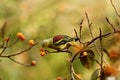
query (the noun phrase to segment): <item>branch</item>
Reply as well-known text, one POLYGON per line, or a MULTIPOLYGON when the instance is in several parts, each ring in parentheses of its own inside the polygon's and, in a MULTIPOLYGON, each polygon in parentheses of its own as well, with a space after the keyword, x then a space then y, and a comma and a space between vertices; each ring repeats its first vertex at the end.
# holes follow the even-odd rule
POLYGON ((1 53, 0 54, 0 58, 2 54, 3 54, 7 47, 8 43, 7 41, 4 47, 3 46, 1 53))
POLYGON ((1 32, 2 44, 0 47, 2 48, 4 45, 4 38, 5 32, 5 28, 7 24, 7 22, 5 22, 2 27, 1 32))
POLYGON ((71 80, 75 80, 74 76, 73 72, 74 74, 72 63, 70 61, 70 76, 71 80))
POLYGON ((77 38, 78 38, 80 43, 81 43, 80 39, 77 33, 76 29, 74 29, 75 34, 77 38))
POLYGON ((99 66, 101 66, 101 63, 96 59, 92 59, 95 61, 96 61, 99 66))
POLYGON ((75 73, 74 68, 72 68, 73 73, 75 76, 76 77, 80 80, 82 80, 82 79, 79 75, 75 73))
POLYGON ((29 40, 28 44, 29 43, 30 47, 27 48, 28 48, 14 54, 3 55, 3 53, 5 53, 6 49, 12 46, 18 42, 19 38, 20 40, 24 40, 25 38, 24 35, 22 33, 17 34, 17 36, 18 38, 11 43, 9 43, 10 40, 10 37, 11 35, 9 35, 9 37, 5 37, 5 28, 6 28, 6 24, 8 24, 5 22, 4 25, 2 26, 0 33, 1 34, 1 40, 2 40, 2 43, 0 44, 0 49, 2 50, 0 51, 0 57, 2 57, 2 58, 7 58, 10 59, 12 61, 18 64, 17 64, 24 65, 24 66, 32 66, 36 64, 36 62, 34 60, 31 62, 31 64, 24 64, 17 61, 15 60, 12 57, 22 54, 23 52, 25 52, 31 49, 33 46, 37 45, 38 43, 34 43, 34 41, 33 40, 29 40), (9 43, 9 44, 8 43, 9 43))
MULTIPOLYGON (((6 49, 8 45, 9 40, 7 41, 5 41, 4 46, 3 44, 2 51, 0 52, 0 56, 3 54, 6 49)), ((4 38, 3 41, 4 43, 4 38)), ((10 39, 10 36, 9 37, 10 39)))
POLYGON ((78 38, 80 43, 81 43, 81 39, 82 27, 83 20, 81 20, 80 24, 79 28, 80 26, 80 31, 79 29, 80 33, 79 31, 79 37, 77 32, 75 28, 74 30, 75 34, 77 38, 78 38))
MULTIPOLYGON (((89 44, 87 44, 79 51, 72 57, 70 61, 73 62, 78 54, 82 53, 87 47, 95 41, 100 38, 100 36, 98 36, 96 37, 90 41, 87 43, 89 44)), ((120 31, 116 31, 113 33, 109 32, 105 34, 101 35, 101 37, 104 37, 111 35, 115 33, 120 33, 120 31)))
POLYGON ((4 38, 5 33, 5 29, 7 24, 7 23, 6 21, 2 27, 1 32, 1 36, 3 40, 4 38))
MULTIPOLYGON (((87 13, 85 12, 88 24, 88 25, 92 39, 94 39, 94 37, 91 29, 92 23, 91 21, 91 24, 87 13)), ((99 56, 100 56, 100 53, 95 42, 93 42, 93 44, 99 56)))
POLYGON ((87 12, 85 12, 86 18, 88 23, 89 29, 91 27, 92 23, 93 22, 90 22, 87 12))
POLYGON ((8 47, 10 47, 17 43, 19 40, 19 38, 17 38, 17 39, 7 46, 8 47))
MULTIPOLYGON (((87 13, 88 12, 85 12, 88 24, 88 25, 92 39, 94 39, 94 38, 91 27, 92 25, 92 21, 91 24, 87 13)), ((99 56, 100 56, 101 53, 98 48, 95 42, 93 42, 93 46, 94 46, 99 56)), ((103 60, 105 63, 107 62, 103 59, 103 60)), ((114 28, 114 27, 113 26, 113 28, 114 28)), ((114 31, 115 31, 115 30, 114 29, 114 31)))
POLYGON ((12 54, 5 56, 0 56, 1 57, 10 57, 19 55, 23 53, 24 52, 25 52, 29 50, 34 46, 38 44, 39 43, 36 43, 32 46, 31 46, 24 50, 14 54, 12 54))
POLYGON ((117 10, 115 6, 116 5, 114 5, 112 0, 110 0, 111 3, 113 8, 114 8, 115 11, 118 17, 120 18, 120 15, 117 10))
POLYGON ((100 28, 99 27, 100 35, 99 34, 100 38, 98 39, 100 39, 101 51, 101 67, 102 69, 103 61, 103 50, 102 37, 102 33, 100 28))
POLYGON ((32 65, 30 64, 24 64, 17 61, 10 57, 8 57, 10 60, 16 63, 24 66, 29 67, 32 65))
MULTIPOLYGON (((100 62, 101 65, 100 67, 101 69, 100 75, 101 73, 102 75, 103 69, 103 48, 102 39, 102 35, 101 37, 102 33, 100 28, 99 27, 100 35, 99 33, 100 39, 99 37, 100 41, 101 51, 101 58, 100 56, 101 60, 101 64, 100 62)), ((100 80, 102 80, 102 76, 101 74, 100 80)))
POLYGON ((71 80, 75 80, 75 77, 78 78, 79 80, 82 80, 82 78, 80 76, 75 73, 74 68, 73 68, 72 63, 70 63, 70 75, 71 75, 70 77, 71 77, 71 80), (74 77, 74 76, 76 76, 74 77))
MULTIPOLYGON (((94 39, 94 38, 91 27, 92 25, 92 21, 91 24, 87 13, 88 12, 85 12, 88 24, 88 25, 92 39, 94 39)), ((93 44, 99 56, 100 56, 101 52, 99 51, 97 46, 95 42, 93 42, 93 44)), ((114 33, 116 31, 114 27, 112 25, 112 28, 114 29, 114 33)), ((107 62, 103 59, 103 60, 105 63, 107 62)))
POLYGON ((79 32, 80 30, 79 35, 79 36, 81 40, 82 33, 82 29, 83 25, 82 27, 83 21, 84 20, 81 20, 80 24, 80 28, 79 32))
POLYGON ((116 31, 116 30, 113 25, 112 25, 107 17, 106 16, 106 20, 109 25, 110 25, 114 32, 116 31))

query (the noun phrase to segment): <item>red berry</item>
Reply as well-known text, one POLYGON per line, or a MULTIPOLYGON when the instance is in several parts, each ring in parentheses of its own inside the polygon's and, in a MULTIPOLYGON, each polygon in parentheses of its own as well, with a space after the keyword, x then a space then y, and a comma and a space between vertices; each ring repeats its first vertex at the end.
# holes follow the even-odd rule
POLYGON ((57 80, 62 80, 62 78, 61 77, 57 77, 57 80))
POLYGON ((21 39, 19 40, 24 41, 25 39, 25 37, 23 36, 19 38, 21 39))
POLYGON ((29 45, 33 46, 35 44, 34 40, 30 40, 28 41, 29 45))
POLYGON ((17 37, 22 37, 23 35, 23 33, 19 32, 18 34, 17 32, 17 37))
POLYGON ((34 60, 31 61, 31 66, 32 66, 36 65, 36 61, 34 60))
POLYGON ((42 56, 44 56, 46 53, 47 52, 41 51, 40 54, 42 56))
POLYGON ((25 40, 25 35, 24 37, 23 33, 19 32, 18 34, 17 32, 17 36, 20 40, 24 41, 22 40, 25 40))

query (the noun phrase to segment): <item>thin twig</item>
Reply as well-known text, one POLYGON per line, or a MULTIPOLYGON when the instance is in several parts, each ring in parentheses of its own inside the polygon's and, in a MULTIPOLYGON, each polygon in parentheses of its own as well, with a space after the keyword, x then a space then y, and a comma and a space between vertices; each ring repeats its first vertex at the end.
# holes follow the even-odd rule
POLYGON ((120 18, 120 15, 117 10, 115 6, 116 5, 114 5, 112 0, 110 0, 111 3, 115 11, 119 18, 120 18))
POLYGON ((5 33, 5 29, 7 24, 7 23, 6 21, 2 27, 1 32, 1 36, 3 40, 4 38, 5 33))
POLYGON ((0 51, 0 56, 3 54, 7 47, 7 43, 8 43, 7 41, 4 47, 3 46, 1 53, 0 51))
MULTIPOLYGON (((8 45, 9 39, 7 42, 6 40, 3 46, 1 53, 0 51, 0 56, 3 54, 6 49, 8 45)), ((9 37, 10 39, 10 36, 9 37)), ((3 41, 4 41, 4 40, 3 39, 3 41)))
POLYGON ((87 12, 85 12, 86 17, 88 24, 89 28, 90 26, 91 28, 92 22, 90 22, 87 12))
POLYGON ((78 38, 80 43, 81 43, 80 39, 77 33, 76 29, 74 29, 75 34, 77 38, 78 38))
POLYGON ((90 25, 90 20, 89 20, 87 12, 85 12, 85 15, 89 26, 90 26, 89 23, 90 25))
POLYGON ((82 78, 78 75, 76 74, 73 67, 72 66, 72 71, 75 76, 76 77, 80 80, 82 80, 82 78))
POLYGON ((101 65, 101 63, 96 59, 92 59, 95 61, 99 64, 100 67, 101 65))
POLYGON ((10 60, 16 63, 24 66, 29 67, 32 65, 30 64, 24 64, 13 59, 14 58, 8 57, 10 60))
POLYGON ((8 55, 2 56, 0 56, 1 57, 10 57, 22 54, 22 53, 27 51, 31 49, 32 47, 38 44, 39 43, 36 43, 32 46, 28 47, 28 48, 17 53, 8 55))
POLYGON ((100 39, 99 37, 100 41, 101 51, 101 62, 100 65, 101 63, 100 69, 101 67, 100 75, 101 73, 100 77, 100 80, 103 80, 103 75, 102 77, 103 69, 103 50, 102 37, 102 32, 100 28, 99 27, 100 35, 100 39))
POLYGON ((99 27, 100 34, 100 38, 98 39, 100 39, 101 51, 101 69, 103 65, 103 50, 102 37, 102 33, 100 28, 99 27))
POLYGON ((82 28, 83 26, 82 25, 84 20, 81 20, 80 24, 80 28, 79 32, 80 30, 79 35, 80 40, 81 40, 82 34, 82 28))
POLYGON ((109 25, 110 25, 114 32, 116 31, 116 30, 113 25, 112 25, 107 17, 106 16, 106 20, 109 25))
POLYGON ((74 73, 73 75, 74 71, 73 73, 73 67, 71 61, 70 63, 70 76, 71 80, 75 80, 74 73))
POLYGON ((10 44, 7 46, 9 47, 13 46, 15 44, 19 41, 19 38, 18 38, 10 44))
POLYGON ((103 47, 103 51, 108 55, 106 56, 110 56, 108 51, 104 48, 103 47))
POLYGON ((5 22, 2 27, 1 32, 2 45, 0 47, 2 48, 4 45, 4 38, 5 32, 5 28, 7 24, 7 22, 5 22))
MULTIPOLYGON (((85 12, 87 20, 90 33, 91 36, 93 40, 94 38, 91 28, 92 24, 92 21, 91 24, 87 13, 88 12, 85 12)), ((95 42, 93 42, 93 44, 99 56, 100 56, 100 53, 95 42)))

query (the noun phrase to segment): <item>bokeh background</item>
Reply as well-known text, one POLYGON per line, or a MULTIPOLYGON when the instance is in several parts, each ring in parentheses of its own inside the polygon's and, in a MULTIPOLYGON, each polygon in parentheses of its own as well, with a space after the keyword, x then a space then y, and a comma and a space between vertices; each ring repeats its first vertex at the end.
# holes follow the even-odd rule
MULTIPOLYGON (((89 38, 89 31, 87 27, 87 22, 85 16, 85 12, 87 12, 90 19, 93 23, 92 29, 95 36, 99 34, 98 28, 101 27, 103 31, 109 31, 108 24, 105 19, 107 16, 114 25, 119 25, 120 20, 117 16, 110 2, 110 0, 0 0, 0 28, 5 23, 3 22, 7 22, 6 35, 7 37, 10 33, 12 36, 11 40, 14 40, 17 32, 22 32, 25 36, 26 40, 17 44, 11 48, 6 51, 6 54, 10 54, 16 52, 25 48, 29 46, 28 45, 27 40, 32 39, 38 42, 39 42, 44 39, 59 34, 65 34, 71 36, 75 36, 74 30, 75 28, 78 32, 79 26, 79 24, 82 19, 84 20, 83 25, 84 29, 83 30, 83 40, 88 40, 89 38)), ((32 67, 28 67, 22 66, 13 62, 8 59, 0 58, 1 59, 0 66, 0 80, 56 80, 58 76, 69 79, 69 72, 68 63, 65 59, 69 56, 66 54, 49 54, 44 56, 44 57, 40 56, 40 45, 35 46, 35 47, 23 54, 15 57, 16 60, 24 63, 28 63, 32 60, 36 60, 37 64, 37 65, 32 67)), ((86 69, 81 65, 79 61, 75 61, 74 65, 75 69, 76 72, 85 77, 85 80, 89 80, 91 75, 90 73, 89 76, 87 72, 92 72, 92 68, 91 70, 86 69)), ((118 11, 119 12, 120 12, 120 8, 119 6, 120 0, 113 0, 114 3, 118 11)))

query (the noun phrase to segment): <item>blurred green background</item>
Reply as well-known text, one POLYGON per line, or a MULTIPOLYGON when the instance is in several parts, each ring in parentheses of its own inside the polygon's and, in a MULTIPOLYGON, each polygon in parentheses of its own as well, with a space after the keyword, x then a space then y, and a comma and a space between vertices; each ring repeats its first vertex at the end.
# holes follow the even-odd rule
MULTIPOLYGON (((87 22, 85 16, 85 12, 87 12, 90 19, 93 23, 93 33, 96 35, 100 34, 98 32, 98 28, 100 27, 104 30, 102 31, 107 31, 109 30, 107 22, 105 21, 105 17, 108 17, 113 24, 117 25, 119 21, 119 19, 116 14, 112 6, 111 5, 110 0, 0 0, 0 26, 1 28, 5 21, 7 22, 6 35, 6 36, 10 34, 12 35, 12 39, 14 40, 17 32, 21 32, 25 35, 26 39, 26 41, 22 42, 19 43, 14 46, 6 51, 6 54, 10 54, 16 52, 25 48, 29 46, 27 42, 29 39, 33 39, 37 42, 39 42, 44 39, 59 34, 64 34, 72 36, 75 36, 74 29, 78 29, 80 21, 84 19, 83 25, 84 27, 82 36, 84 41, 89 39, 88 35, 89 33, 87 26, 87 22)), ((69 73, 68 64, 66 60, 68 56, 67 54, 49 54, 44 56, 44 57, 40 56, 40 45, 35 46, 35 47, 28 51, 29 54, 26 53, 15 57, 17 61, 23 62, 24 63, 28 63, 33 59, 37 61, 37 65, 32 67, 25 67, 17 64, 7 59, 0 58, 1 59, 0 66, 0 80, 56 80, 58 76, 69 79, 69 73)), ((75 61, 74 66, 77 73, 79 73, 83 76, 87 76, 84 80, 89 80, 90 79, 87 73, 93 70, 86 70, 83 66, 82 67, 79 61, 75 61)), ((120 8, 119 6, 120 0, 113 0, 115 5, 117 9, 120 13, 120 8)))

